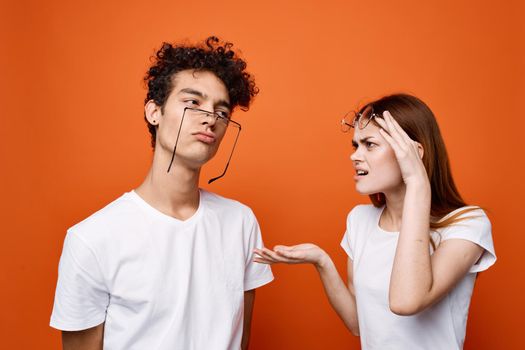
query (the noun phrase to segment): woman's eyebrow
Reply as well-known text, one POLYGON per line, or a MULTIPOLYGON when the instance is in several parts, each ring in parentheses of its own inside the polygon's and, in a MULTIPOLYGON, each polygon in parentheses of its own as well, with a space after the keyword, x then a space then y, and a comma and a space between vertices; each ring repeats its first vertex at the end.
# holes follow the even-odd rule
POLYGON ((363 143, 367 142, 369 139, 373 139, 373 136, 368 136, 363 138, 362 138, 358 140, 354 140, 353 138, 352 142, 353 144, 357 144, 358 142, 362 144, 363 143))

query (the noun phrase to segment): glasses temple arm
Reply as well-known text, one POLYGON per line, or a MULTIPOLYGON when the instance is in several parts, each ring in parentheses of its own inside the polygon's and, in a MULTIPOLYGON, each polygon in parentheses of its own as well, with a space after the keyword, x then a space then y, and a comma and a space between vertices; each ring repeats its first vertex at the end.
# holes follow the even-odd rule
POLYGON ((238 126, 238 130, 234 143, 232 150, 230 154, 226 165, 224 170, 222 174, 209 180, 208 183, 209 184, 223 177, 227 171, 228 168, 233 154, 239 137, 241 130, 241 125, 236 122, 232 121, 229 122, 232 122, 238 126))
POLYGON ((177 145, 178 145, 178 142, 181 131, 182 125, 185 117, 185 113, 188 108, 187 106, 184 110, 183 116, 182 116, 179 128, 177 135, 176 141, 174 147, 171 160, 169 166, 167 170, 167 173, 169 173, 175 157, 177 145))

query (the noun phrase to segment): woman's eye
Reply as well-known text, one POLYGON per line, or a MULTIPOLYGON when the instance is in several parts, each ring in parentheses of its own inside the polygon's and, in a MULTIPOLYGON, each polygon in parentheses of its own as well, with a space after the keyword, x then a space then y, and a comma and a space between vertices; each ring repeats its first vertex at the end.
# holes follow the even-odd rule
POLYGON ((366 142, 366 144, 365 144, 367 148, 372 148, 376 145, 374 143, 370 142, 366 142))

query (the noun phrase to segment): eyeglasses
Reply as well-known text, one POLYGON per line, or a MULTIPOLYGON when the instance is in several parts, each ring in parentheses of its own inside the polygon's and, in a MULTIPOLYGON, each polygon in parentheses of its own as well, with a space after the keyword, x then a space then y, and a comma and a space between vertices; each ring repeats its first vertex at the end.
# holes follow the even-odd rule
POLYGON ((192 118, 213 117, 215 118, 216 123, 219 128, 226 128, 230 122, 234 123, 238 125, 239 124, 229 119, 229 115, 227 113, 218 111, 216 112, 210 112, 205 110, 189 107, 185 107, 185 113, 192 118))
POLYGON ((173 151, 172 156, 167 172, 169 173, 175 157, 177 147, 180 134, 185 116, 187 115, 191 118, 215 117, 216 127, 221 131, 225 129, 230 125, 236 128, 237 132, 233 146, 226 165, 222 174, 209 180, 208 183, 209 184, 223 177, 228 169, 236 144, 240 134, 241 128, 240 124, 230 119, 226 114, 222 114, 222 112, 212 112, 200 109, 188 107, 185 107, 181 120, 175 144, 173 151))
POLYGON ((356 124, 359 129, 361 130, 367 127, 371 121, 375 118, 382 118, 381 115, 375 113, 371 106, 367 108, 362 112, 358 112, 352 111, 347 113, 341 121, 341 131, 347 133, 351 128, 355 128, 356 124), (363 112, 367 111, 367 113, 363 112))

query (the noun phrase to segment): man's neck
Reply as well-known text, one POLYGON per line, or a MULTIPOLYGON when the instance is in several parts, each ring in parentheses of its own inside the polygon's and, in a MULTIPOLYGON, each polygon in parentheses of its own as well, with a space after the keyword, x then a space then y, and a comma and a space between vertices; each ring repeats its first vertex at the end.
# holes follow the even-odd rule
POLYGON ((192 169, 180 163, 175 161, 172 166, 168 174, 167 169, 168 163, 155 158, 149 172, 142 184, 134 191, 149 204, 161 212, 180 220, 185 220, 192 216, 197 210, 199 206, 200 197, 199 192, 199 181, 200 169, 192 169))

